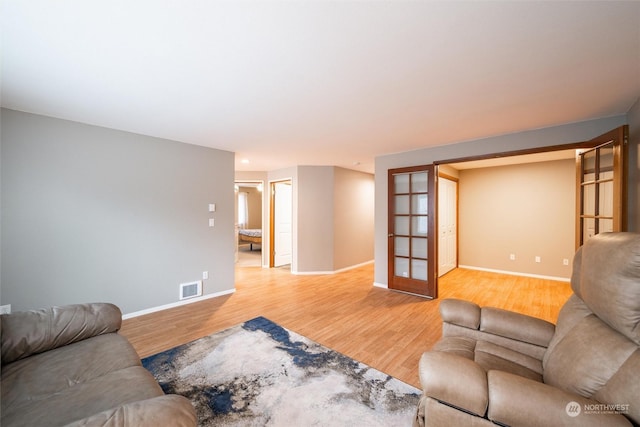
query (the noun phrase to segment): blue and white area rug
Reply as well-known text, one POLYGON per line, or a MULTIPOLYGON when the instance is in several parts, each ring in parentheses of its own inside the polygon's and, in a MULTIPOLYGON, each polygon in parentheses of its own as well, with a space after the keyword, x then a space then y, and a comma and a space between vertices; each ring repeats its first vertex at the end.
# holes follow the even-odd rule
POLYGON ((175 393, 188 397, 195 404, 201 426, 368 426, 411 426, 420 396, 420 390, 286 329, 261 316, 239 325, 144 359, 143 364, 156 378, 166 393, 175 393))

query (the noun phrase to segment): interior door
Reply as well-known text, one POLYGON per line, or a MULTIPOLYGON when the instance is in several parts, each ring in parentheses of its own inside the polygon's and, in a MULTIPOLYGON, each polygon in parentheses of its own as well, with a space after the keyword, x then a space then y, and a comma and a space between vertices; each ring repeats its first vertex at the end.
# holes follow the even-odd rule
POLYGON ((440 176, 438 180, 438 216, 437 220, 439 233, 438 238, 438 278, 449 272, 457 267, 457 182, 453 180, 440 176))
POLYGON ((388 204, 389 208, 388 241, 388 288, 432 298, 437 298, 437 283, 435 257, 435 216, 436 178, 434 165, 388 170, 388 204))
POLYGON ((272 244, 272 267, 278 267, 291 264, 292 260, 292 188, 291 181, 273 182, 271 187, 272 195, 272 236, 271 240, 272 244))
POLYGON ((628 135, 628 126, 623 126, 598 137, 590 141, 594 147, 578 151, 576 159, 577 188, 576 205, 576 247, 580 246, 591 237, 602 232, 609 232, 626 231, 626 160, 626 154, 628 135))

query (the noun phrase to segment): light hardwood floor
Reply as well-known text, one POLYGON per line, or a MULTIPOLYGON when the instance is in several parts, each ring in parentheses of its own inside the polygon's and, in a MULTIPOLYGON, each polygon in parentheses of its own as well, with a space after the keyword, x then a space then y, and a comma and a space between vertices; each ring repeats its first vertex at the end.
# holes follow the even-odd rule
POLYGON ((121 331, 132 343, 142 358, 240 323, 258 316, 263 316, 287 328, 419 388, 418 363, 420 356, 440 338, 442 323, 437 309, 442 298, 459 298, 535 316, 555 323, 559 310, 571 293, 569 283, 460 269, 456 269, 439 280, 440 299, 432 300, 373 287, 373 264, 333 275, 311 276, 291 275, 289 271, 280 269, 236 268, 236 293, 125 320, 121 331))

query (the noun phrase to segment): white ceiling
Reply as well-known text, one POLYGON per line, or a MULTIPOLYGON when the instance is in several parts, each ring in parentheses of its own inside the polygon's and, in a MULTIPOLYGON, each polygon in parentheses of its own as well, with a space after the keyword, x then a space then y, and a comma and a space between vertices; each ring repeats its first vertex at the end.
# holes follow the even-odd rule
POLYGON ((2 106, 10 108, 237 152, 237 170, 271 170, 297 165, 333 165, 373 172, 374 156, 626 113, 640 95, 640 2, 512 2, 356 1, 74 0, 2 0, 2 106))

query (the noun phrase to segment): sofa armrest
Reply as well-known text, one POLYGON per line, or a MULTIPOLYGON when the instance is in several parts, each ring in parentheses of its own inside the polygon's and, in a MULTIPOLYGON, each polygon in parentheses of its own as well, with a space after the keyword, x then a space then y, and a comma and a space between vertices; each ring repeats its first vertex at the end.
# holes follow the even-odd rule
POLYGON ((120 309, 113 304, 103 303, 69 305, 15 313, 0 316, 1 336, 0 340, 1 360, 2 365, 36 354, 102 334, 116 332, 121 328, 122 316, 120 309))
POLYGON ((544 347, 547 347, 555 332, 555 325, 544 320, 530 316, 497 308, 487 307, 482 307, 481 312, 480 331, 544 347))
POLYGON ((445 352, 435 351, 430 351, 423 354, 419 363, 419 375, 424 395, 438 400, 482 417, 486 411, 489 397, 485 370, 473 361, 461 356, 445 352))
POLYGON ((136 427, 154 427, 158 426, 193 427, 197 425, 197 419, 194 407, 187 398, 177 395, 166 395, 127 404, 102 412, 67 425, 66 427, 123 427, 127 426, 136 427))
POLYGON ((488 418, 494 422, 506 425, 531 426, 571 426, 597 427, 605 425, 610 426, 632 426, 625 416, 618 414, 610 414, 592 413, 586 409, 601 403, 575 394, 569 393, 549 385, 501 371, 491 370, 487 373, 489 399, 488 418))

